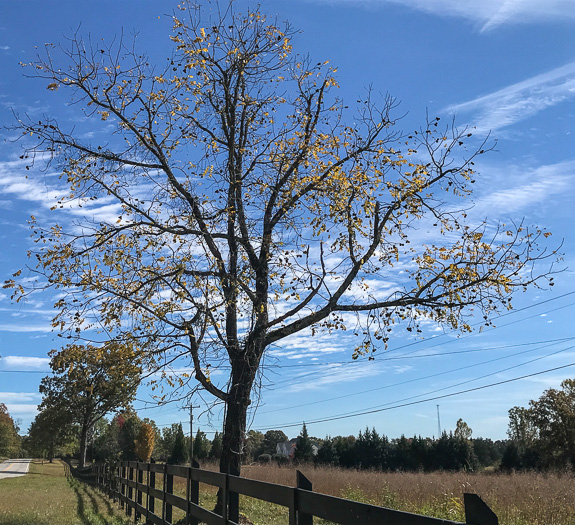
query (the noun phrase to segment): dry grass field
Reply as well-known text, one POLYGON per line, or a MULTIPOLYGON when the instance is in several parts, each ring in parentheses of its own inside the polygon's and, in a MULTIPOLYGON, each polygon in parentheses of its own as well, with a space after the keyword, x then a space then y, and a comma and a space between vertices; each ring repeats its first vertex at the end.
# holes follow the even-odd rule
MULTIPOLYGON (((476 474, 439 472, 435 473, 389 473, 347 470, 336 468, 324 468, 304 467, 300 469, 313 484, 314 491, 405 511, 464 522, 463 492, 473 492, 480 495, 498 516, 500 525, 575 525, 575 476, 568 474, 517 473, 511 475, 491 473, 476 474)), ((294 486, 296 471, 292 468, 260 465, 243 467, 243 476, 264 481, 294 486)))
MULTIPOLYGON (((498 516, 500 525, 575 525, 575 476, 570 473, 561 474, 517 473, 508 475, 490 472, 473 474, 445 472, 427 473, 389 473, 303 466, 299 468, 313 484, 314 491, 413 513, 464 522, 463 492, 473 492, 479 494, 498 516)), ((240 497, 240 511, 255 525, 278 525, 288 523, 288 514, 285 508, 244 497, 240 497)), ((295 487, 296 472, 294 467, 279 467, 275 465, 252 465, 241 468, 243 477, 295 487)), ((200 484, 200 504, 207 508, 214 508, 216 490, 211 487, 200 484)), ((185 495, 185 486, 176 481, 175 491, 185 495)), ((216 470, 216 465, 203 464, 202 468, 216 470)), ((325 525, 324 521, 315 519, 314 524, 325 525)))

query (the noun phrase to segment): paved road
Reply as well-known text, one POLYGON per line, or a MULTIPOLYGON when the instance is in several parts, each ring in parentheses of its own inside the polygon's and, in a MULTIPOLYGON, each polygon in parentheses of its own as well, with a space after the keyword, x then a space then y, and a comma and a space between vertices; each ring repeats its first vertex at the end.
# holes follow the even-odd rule
POLYGON ((28 473, 30 463, 32 459, 14 459, 12 460, 8 460, 0 463, 0 479, 7 478, 11 478, 15 477, 22 476, 28 473))

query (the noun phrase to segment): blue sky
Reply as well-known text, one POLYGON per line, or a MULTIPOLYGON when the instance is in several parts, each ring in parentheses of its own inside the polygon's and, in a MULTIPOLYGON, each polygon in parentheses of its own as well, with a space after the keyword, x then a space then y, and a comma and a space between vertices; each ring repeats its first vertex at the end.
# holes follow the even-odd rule
MULTIPOLYGON (((339 93, 351 107, 368 86, 396 97, 402 103, 395 114, 404 116, 398 125, 403 131, 417 129, 428 115, 475 127, 476 136, 497 138, 496 150, 480 159, 471 215, 492 222, 514 220, 538 225, 552 231, 552 247, 563 241, 564 260, 553 290, 531 290, 516 297, 514 311, 496 320, 496 328, 460 337, 428 325, 422 341, 405 332, 395 332, 387 352, 379 352, 376 360, 350 364, 353 346, 345 335, 294 336, 269 352, 269 366, 259 408, 250 421, 253 429, 281 428, 294 437, 305 420, 312 435, 349 435, 369 425, 393 438, 403 434, 437 435, 437 407, 439 403, 442 429, 453 430, 458 417, 466 420, 477 437, 505 438, 508 408, 523 404, 575 374, 575 366, 558 369, 575 362, 575 334, 572 327, 575 301, 573 211, 575 192, 575 3, 569 1, 359 0, 270 0, 262 2, 262 11, 301 29, 294 41, 294 50, 338 67, 339 93)), ((33 60, 36 46, 61 42, 79 28, 81 34, 108 40, 118 33, 138 33, 137 44, 159 62, 169 54, 170 14, 176 2, 158 1, 82 3, 62 0, 54 4, 33 0, 25 3, 4 1, 0 15, 0 123, 13 124, 12 111, 70 119, 72 112, 64 97, 46 90, 44 83, 25 77, 19 62, 33 60)), ((25 303, 11 304, 8 291, 0 291, 0 398, 26 430, 39 403, 38 383, 48 368, 46 353, 62 344, 50 328, 52 294, 35 294, 25 303)), ((11 132, 3 130, 0 146, 0 272, 3 280, 26 264, 26 251, 32 247, 27 222, 31 214, 48 221, 57 181, 57 171, 25 170, 11 132)), ((160 426, 188 419, 178 402, 159 408, 142 402, 149 399, 149 389, 142 387, 135 405, 141 416, 152 417, 160 426)), ((222 414, 216 409, 210 419, 201 407, 196 412, 196 424, 208 432, 219 429, 222 414)))

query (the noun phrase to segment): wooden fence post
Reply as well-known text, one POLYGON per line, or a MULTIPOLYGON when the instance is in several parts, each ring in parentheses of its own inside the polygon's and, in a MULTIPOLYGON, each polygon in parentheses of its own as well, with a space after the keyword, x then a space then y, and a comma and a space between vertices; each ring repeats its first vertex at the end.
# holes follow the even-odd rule
POLYGON ((172 522, 172 505, 166 502, 165 493, 173 494, 173 475, 167 473, 168 467, 166 463, 164 466, 164 494, 163 498, 164 516, 164 520, 170 523, 172 522))
MULTIPOLYGON (((148 463, 148 488, 155 488, 156 484, 156 473, 150 470, 150 463, 148 463)), ((147 505, 148 513, 155 514, 155 498, 148 493, 147 505)))
MULTIPOLYGON (((126 495, 126 486, 124 482, 126 478, 126 467, 120 463, 120 481, 119 479, 120 485, 120 493, 123 497, 124 496, 126 495)), ((125 504, 122 498, 120 501, 121 508, 124 508, 125 504)))
MULTIPOLYGON (((133 482, 134 478, 134 472, 133 467, 129 466, 128 467, 128 480, 133 482)), ((128 498, 130 502, 134 500, 133 487, 129 485, 128 490, 128 498)), ((127 505, 126 513, 130 518, 132 515, 132 507, 129 502, 127 505)))
MULTIPOLYGON (((138 462, 136 465, 136 474, 137 482, 141 484, 143 484, 143 471, 140 467, 142 465, 138 462)), ((136 500, 137 504, 142 505, 142 492, 139 488, 136 491, 136 500)), ((141 518, 141 514, 137 511, 135 514, 135 520, 137 521, 141 518)))
POLYGON ((188 472, 188 498, 187 525, 199 525, 199 519, 191 516, 191 507, 190 503, 195 503, 193 504, 199 505, 199 481, 192 479, 192 469, 200 469, 200 464, 193 458, 190 463, 191 467, 188 472))
POLYGON ((468 525, 498 525, 499 523, 497 516, 481 498, 479 495, 470 493, 464 493, 465 518, 468 525))
MULTIPOLYGON (((313 525, 313 515, 301 513, 299 509, 298 495, 297 497, 298 490, 294 491, 296 500, 294 504, 297 518, 297 525, 313 525)), ((296 472, 296 488, 311 491, 313 490, 312 484, 298 469, 296 472)))

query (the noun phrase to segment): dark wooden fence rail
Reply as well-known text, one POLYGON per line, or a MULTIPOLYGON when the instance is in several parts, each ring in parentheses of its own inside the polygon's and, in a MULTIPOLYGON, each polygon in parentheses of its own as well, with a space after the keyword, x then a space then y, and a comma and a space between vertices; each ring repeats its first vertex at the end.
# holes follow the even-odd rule
MULTIPOLYGON (((99 464, 93 466, 99 487, 125 509, 127 515, 148 524, 161 525, 172 524, 174 506, 186 513, 185 525, 237 525, 239 521, 238 495, 243 495, 283 506, 289 508, 289 525, 313 525, 313 516, 344 525, 465 525, 457 522, 418 515, 361 503, 313 492, 311 483, 301 472, 297 471, 296 487, 268 483, 200 469, 197 463, 191 467, 162 464, 131 462, 123 462, 117 465, 99 464), (199 486, 200 482, 222 489, 224 503, 221 515, 199 506, 199 486), (184 497, 174 494, 174 476, 185 480, 186 492, 184 497), (162 474, 162 487, 156 487, 156 474, 162 474)), ((477 494, 464 494, 466 525, 498 525, 498 518, 477 494)))

